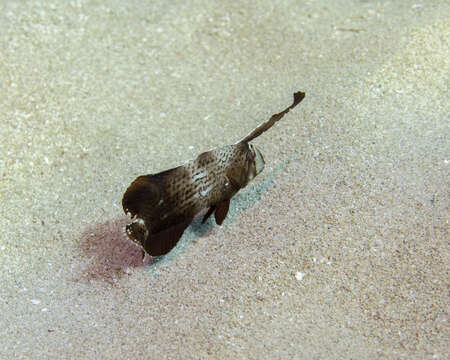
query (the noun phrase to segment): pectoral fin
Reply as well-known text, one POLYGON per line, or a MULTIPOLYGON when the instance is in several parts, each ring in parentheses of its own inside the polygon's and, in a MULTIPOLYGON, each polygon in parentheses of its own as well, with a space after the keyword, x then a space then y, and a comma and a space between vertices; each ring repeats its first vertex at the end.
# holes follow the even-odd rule
POLYGON ((184 221, 166 229, 158 233, 149 235, 144 246, 145 251, 152 256, 158 256, 167 254, 177 243, 183 234, 186 228, 192 223, 193 217, 190 217, 184 221))
POLYGON ((216 222, 219 225, 221 225, 226 217, 226 216, 228 212, 230 203, 230 199, 228 199, 222 202, 217 205, 214 213, 216 222))

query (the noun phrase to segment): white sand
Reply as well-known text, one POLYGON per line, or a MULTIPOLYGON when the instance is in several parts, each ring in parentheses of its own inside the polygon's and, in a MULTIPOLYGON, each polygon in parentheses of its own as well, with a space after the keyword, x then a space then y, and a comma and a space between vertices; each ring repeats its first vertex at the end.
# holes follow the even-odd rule
POLYGON ((445 359, 449 357, 448 302, 449 76, 449 1, 309 1, 257 2, 190 1, 114 2, 76 0, 71 2, 5 1, 0 4, 0 143, 0 359, 86 359, 230 359, 445 359), (169 168, 213 147, 234 143, 264 119, 288 105, 295 90, 305 90, 307 98, 279 124, 254 142, 264 153, 267 169, 232 202, 230 215, 222 227, 197 222, 187 230, 179 246, 161 261, 141 266, 138 251, 120 232, 126 222, 120 205, 123 192, 136 176, 169 168))

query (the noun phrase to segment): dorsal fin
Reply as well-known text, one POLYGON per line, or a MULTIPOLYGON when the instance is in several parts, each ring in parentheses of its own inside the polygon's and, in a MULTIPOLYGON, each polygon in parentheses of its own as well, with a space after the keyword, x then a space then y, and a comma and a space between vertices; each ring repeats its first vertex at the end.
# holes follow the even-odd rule
POLYGON ((294 101, 291 105, 281 112, 273 115, 269 120, 261 124, 256 128, 249 134, 238 142, 249 142, 263 133, 269 129, 278 121, 286 115, 290 110, 296 106, 303 100, 305 96, 304 92, 299 91, 299 92, 294 93, 293 98, 294 96, 294 101))

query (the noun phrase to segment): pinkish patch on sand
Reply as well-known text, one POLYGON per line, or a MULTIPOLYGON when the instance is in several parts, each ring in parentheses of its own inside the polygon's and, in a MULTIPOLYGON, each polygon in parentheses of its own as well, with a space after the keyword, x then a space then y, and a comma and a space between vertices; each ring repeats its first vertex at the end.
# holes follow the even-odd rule
POLYGON ((87 228, 80 236, 78 246, 83 257, 88 259, 81 268, 79 279, 96 280, 102 280, 111 283, 125 274, 130 274, 134 268, 141 267, 147 264, 149 261, 143 262, 142 254, 142 250, 126 237, 123 230, 126 224, 131 220, 125 216, 117 219, 97 224, 87 228))

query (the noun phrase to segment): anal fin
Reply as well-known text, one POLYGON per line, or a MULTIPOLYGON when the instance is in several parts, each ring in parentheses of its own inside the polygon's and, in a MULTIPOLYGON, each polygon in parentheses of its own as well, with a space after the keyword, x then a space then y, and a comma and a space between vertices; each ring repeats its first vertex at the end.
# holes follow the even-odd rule
POLYGON ((221 225, 226 217, 229 210, 230 200, 231 199, 227 199, 216 205, 214 214, 215 216, 216 223, 219 225, 221 225))

